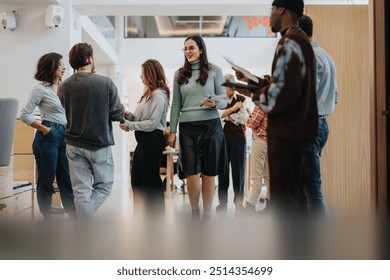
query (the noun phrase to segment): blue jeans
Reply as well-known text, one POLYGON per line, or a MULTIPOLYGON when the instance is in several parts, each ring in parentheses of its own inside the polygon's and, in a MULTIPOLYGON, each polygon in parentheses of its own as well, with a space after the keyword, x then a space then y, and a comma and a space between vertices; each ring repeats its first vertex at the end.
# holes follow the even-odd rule
POLYGON ((74 201, 74 197, 69 174, 68 161, 66 155, 66 146, 64 134, 65 133, 64 126, 44 121, 41 124, 51 128, 50 132, 45 135, 40 131, 36 132, 33 144, 33 150, 38 170, 37 199, 40 211, 44 215, 49 215, 51 210, 52 198, 54 191, 53 183, 56 177, 57 184, 60 192, 61 201, 66 212, 73 215, 75 210, 74 201))
POLYGON ((66 151, 69 162, 69 167, 73 190, 75 198, 76 213, 77 219, 84 220, 88 220, 92 218, 97 210, 101 207, 111 193, 114 180, 114 162, 113 160, 111 146, 105 147, 95 150, 90 150, 77 147, 67 144, 66 151))
POLYGON ((325 203, 322 190, 322 186, 320 166, 321 153, 327 141, 329 132, 327 122, 325 118, 319 118, 319 126, 318 137, 315 138, 310 145, 305 154, 306 180, 306 184, 305 193, 308 205, 309 214, 313 216, 325 216, 325 203))
MULTIPOLYGON (((226 145, 227 149, 228 161, 231 165, 232 176, 234 195, 234 202, 236 206, 240 207, 242 204, 244 189, 245 170, 246 154, 246 139, 226 139, 226 145)), ((218 191, 219 203, 223 205, 227 205, 228 198, 229 178, 229 173, 218 176, 218 191)))

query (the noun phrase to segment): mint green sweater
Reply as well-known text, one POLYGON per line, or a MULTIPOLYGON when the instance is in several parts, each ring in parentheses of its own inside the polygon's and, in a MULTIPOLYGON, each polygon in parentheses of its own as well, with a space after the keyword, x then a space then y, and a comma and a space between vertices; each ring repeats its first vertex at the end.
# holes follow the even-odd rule
POLYGON ((206 84, 203 86, 195 81, 199 78, 199 66, 200 62, 199 61, 192 64, 192 75, 189 79, 188 83, 180 86, 176 81, 179 71, 177 70, 174 75, 173 92, 173 98, 171 107, 170 122, 170 131, 176 133, 178 123, 208 120, 219 118, 219 115, 217 109, 224 109, 227 105, 227 101, 225 89, 221 84, 224 82, 223 74, 221 68, 215 65, 212 65, 208 73, 208 78, 206 84), (206 106, 199 106, 205 98, 211 97, 217 95, 225 96, 225 98, 216 102, 216 108, 210 108, 206 106))

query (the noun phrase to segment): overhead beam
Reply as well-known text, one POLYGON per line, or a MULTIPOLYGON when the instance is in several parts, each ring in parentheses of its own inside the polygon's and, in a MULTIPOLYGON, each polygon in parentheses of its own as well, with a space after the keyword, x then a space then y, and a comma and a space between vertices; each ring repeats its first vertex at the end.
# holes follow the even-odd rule
POLYGON ((205 16, 222 15, 230 16, 237 15, 269 15, 269 6, 265 7, 260 5, 245 6, 245 7, 234 5, 206 5, 208 6, 200 5, 195 5, 190 8, 185 5, 155 5, 151 6, 145 5, 106 5, 94 6, 74 5, 74 7, 80 14, 87 15, 99 15, 126 16, 153 16, 157 15, 162 16, 189 15, 207 15, 205 16))

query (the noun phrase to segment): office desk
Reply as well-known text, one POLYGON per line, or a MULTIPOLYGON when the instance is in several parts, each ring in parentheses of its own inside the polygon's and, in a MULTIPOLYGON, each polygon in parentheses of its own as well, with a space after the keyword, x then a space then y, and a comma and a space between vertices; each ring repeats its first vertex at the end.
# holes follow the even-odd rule
POLYGON ((175 156, 179 155, 179 152, 175 150, 167 150, 162 153, 167 156, 167 160, 166 183, 166 197, 171 197, 172 192, 174 188, 174 183, 173 179, 174 175, 174 156, 177 155, 175 156))

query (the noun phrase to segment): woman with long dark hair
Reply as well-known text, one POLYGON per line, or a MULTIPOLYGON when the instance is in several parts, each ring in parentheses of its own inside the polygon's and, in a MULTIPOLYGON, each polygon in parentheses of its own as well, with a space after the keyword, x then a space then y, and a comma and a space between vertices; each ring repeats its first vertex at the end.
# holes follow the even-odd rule
POLYGON ((52 196, 54 193, 53 181, 56 180, 59 190, 62 203, 66 213, 72 216, 75 214, 74 197, 69 174, 68 161, 66 155, 65 130, 65 126, 67 122, 65 111, 57 95, 57 90, 66 69, 62 61, 62 55, 55 53, 49 53, 42 56, 38 61, 36 74, 34 78, 41 82, 34 87, 25 106, 21 111, 20 118, 23 122, 37 130, 35 136, 33 144, 33 150, 38 170, 37 195, 37 199, 40 211, 45 219, 49 219, 52 207, 52 196), (37 106, 40 113, 40 121, 34 118, 33 113, 37 106))
POLYGON ((185 39, 183 51, 184 55, 184 66, 175 72, 172 105, 170 119, 170 135, 168 139, 170 146, 175 147, 177 127, 179 123, 179 138, 181 163, 184 175, 187 180, 187 185, 190 202, 192 209, 192 215, 195 219, 200 216, 199 204, 200 194, 202 194, 203 204, 203 218, 209 219, 215 190, 215 176, 227 173, 226 145, 219 115, 217 109, 223 109, 228 105, 224 87, 221 85, 224 81, 222 69, 208 62, 206 46, 203 39, 199 36, 191 36, 185 39))

